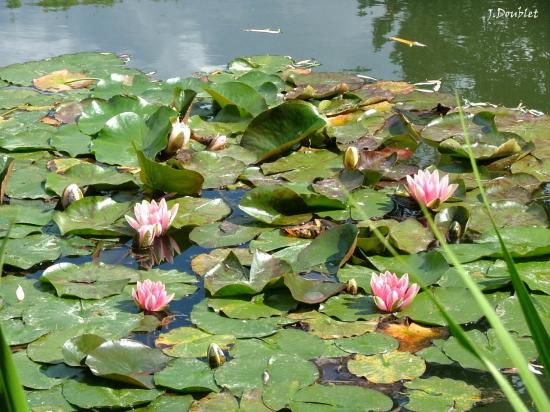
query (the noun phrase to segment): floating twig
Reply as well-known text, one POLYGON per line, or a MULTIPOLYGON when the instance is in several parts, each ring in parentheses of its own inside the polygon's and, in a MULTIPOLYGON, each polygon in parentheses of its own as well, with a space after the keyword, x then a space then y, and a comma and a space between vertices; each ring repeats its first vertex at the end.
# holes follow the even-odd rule
POLYGON ((413 41, 397 37, 389 37, 389 40, 392 40, 409 46, 410 47, 416 46, 419 47, 426 47, 426 45, 422 43, 415 41, 413 41))
POLYGON ((274 34, 280 34, 282 33, 281 29, 273 29, 269 28, 263 29, 256 29, 252 28, 250 29, 245 29, 242 31, 249 32, 261 33, 274 34))

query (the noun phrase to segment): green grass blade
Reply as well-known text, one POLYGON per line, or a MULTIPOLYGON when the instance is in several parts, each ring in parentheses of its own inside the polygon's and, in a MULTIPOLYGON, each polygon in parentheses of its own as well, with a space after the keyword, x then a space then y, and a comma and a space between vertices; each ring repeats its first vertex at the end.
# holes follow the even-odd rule
MULTIPOLYGON (((453 334, 466 349, 480 360, 487 368, 508 399, 514 410, 523 412, 529 411, 510 383, 487 357, 476 347, 465 333, 464 329, 456 322, 441 303, 419 279, 415 279, 421 288, 428 292, 427 295, 436 306, 447 322, 453 334)), ((399 261, 402 266, 406 267, 410 265, 402 259, 400 255, 391 244, 387 243, 384 237, 375 226, 372 230, 381 243, 385 245, 392 255, 399 261)), ((471 282, 470 286, 474 288, 479 292, 481 300, 485 301, 486 305, 481 309, 485 311, 488 309, 494 312, 488 301, 483 295, 477 286, 470 278, 462 266, 458 263, 460 267, 458 271, 463 279, 466 278, 471 282)), ((348 199, 358 210, 362 210, 355 202, 353 196, 350 196, 348 191, 348 199)), ((445 243, 446 250, 452 255, 452 252, 445 243)), ((438 230, 438 228, 434 225, 435 230, 439 233, 441 239, 442 235, 438 230)), ((516 365, 516 359, 512 358, 515 365, 516 365)), ((458 261, 455 256, 455 261, 458 261)))
MULTIPOLYGON (((11 412, 28 412, 28 405, 24 391, 19 379, 19 375, 12 357, 11 349, 5 339, 1 326, 0 327, 0 390, 2 393, 0 404, 2 411, 11 412)), ((0 280, 3 272, 4 253, 13 222, 11 222, 0 246, 0 280)))
POLYGON ((550 380, 550 338, 544 326, 532 301, 525 285, 520 276, 512 257, 503 240, 497 226, 491 211, 490 205, 484 189, 476 162, 471 147, 471 141, 465 123, 464 114, 457 97, 460 117, 472 170, 486 211, 500 244, 514 288, 524 316, 538 351, 539 359, 543 366, 543 371, 546 378, 550 380))

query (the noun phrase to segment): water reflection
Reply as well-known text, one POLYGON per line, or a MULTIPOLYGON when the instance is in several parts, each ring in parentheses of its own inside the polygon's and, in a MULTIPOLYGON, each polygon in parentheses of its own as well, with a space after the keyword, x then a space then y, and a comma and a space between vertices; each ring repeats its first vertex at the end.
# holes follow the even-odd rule
POLYGON ((0 8, 0 65, 86 50, 107 51, 132 54, 133 65, 147 72, 157 70, 159 78, 186 76, 193 72, 220 67, 236 56, 268 53, 290 55, 300 59, 313 57, 323 64, 322 70, 340 70, 361 71, 378 78, 416 82, 428 79, 442 79, 447 91, 457 87, 465 90, 465 96, 474 101, 491 101, 515 107, 522 100, 529 108, 550 111, 550 101, 545 97, 550 83, 548 61, 550 54, 550 3, 546 0, 533 0, 529 6, 540 11, 537 19, 488 19, 488 8, 517 9, 516 0, 496 0, 489 3, 474 0, 425 2, 410 0, 318 0, 314 5, 304 0, 262 2, 260 7, 256 0, 234 0, 229 8, 223 0, 192 2, 174 0, 6 0, 0 8), (426 48, 410 47, 387 40, 389 36, 397 36, 427 44, 426 48), (281 28, 282 33, 277 35, 242 32, 247 28, 265 28, 281 28))
POLYGON ((489 19, 488 8, 512 10, 517 10, 517 2, 504 0, 487 3, 474 0, 458 2, 430 2, 386 0, 382 2, 374 0, 359 0, 360 11, 383 4, 385 8, 384 14, 373 21, 373 45, 377 51, 387 42, 390 35, 426 43, 429 47, 419 48, 396 44, 390 55, 390 60, 401 68, 404 78, 416 80, 441 78, 448 89, 470 89, 466 92, 471 98, 484 99, 507 105, 516 105, 521 101, 546 111, 550 109, 545 97, 550 83, 548 61, 550 54, 550 27, 548 23, 550 16, 550 2, 535 2, 530 8, 539 10, 540 18, 489 19))

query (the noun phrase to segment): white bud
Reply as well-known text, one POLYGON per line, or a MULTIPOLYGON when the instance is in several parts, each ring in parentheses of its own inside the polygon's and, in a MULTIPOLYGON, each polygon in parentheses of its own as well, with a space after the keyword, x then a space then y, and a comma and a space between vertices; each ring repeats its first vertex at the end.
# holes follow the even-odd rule
POLYGON ((186 147, 189 142, 191 135, 191 131, 188 125, 184 121, 180 121, 176 118, 172 120, 172 127, 168 141, 166 152, 169 153, 174 153, 183 148, 186 147))
POLYGON ((25 298, 25 294, 23 288, 18 283, 18 286, 16 290, 16 297, 19 302, 23 301, 25 298))
POLYGON ((75 183, 68 185, 65 189, 62 196, 61 202, 62 206, 64 209, 68 207, 70 203, 81 199, 84 197, 83 193, 79 187, 75 183))

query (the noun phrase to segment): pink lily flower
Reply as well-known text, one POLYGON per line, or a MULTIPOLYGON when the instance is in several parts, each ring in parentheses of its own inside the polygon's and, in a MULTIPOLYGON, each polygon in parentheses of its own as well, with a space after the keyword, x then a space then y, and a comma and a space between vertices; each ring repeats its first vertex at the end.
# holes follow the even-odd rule
POLYGON ((164 235, 176 216, 180 204, 175 204, 169 211, 165 199, 161 199, 159 203, 154 200, 150 202, 144 200, 134 206, 134 212, 135 218, 125 215, 128 224, 138 232, 139 238, 139 246, 144 247, 151 246, 155 238, 164 235))
POLYGON ((396 274, 387 271, 377 276, 374 272, 371 278, 370 285, 372 290, 374 302, 379 309, 385 312, 395 312, 403 309, 410 304, 420 289, 416 283, 409 285, 409 281, 408 274, 405 274, 399 279, 396 274))
POLYGON ((166 307, 174 297, 174 293, 167 295, 164 284, 160 281, 156 282, 147 279, 142 283, 137 281, 137 287, 132 290, 132 296, 137 306, 148 312, 152 312, 159 311, 166 307))
POLYGON ((425 205, 428 208, 436 207, 451 197, 458 187, 458 184, 449 184, 449 178, 447 174, 440 180, 438 171, 436 169, 432 174, 427 170, 420 170, 412 177, 407 175, 407 188, 410 195, 412 197, 418 202, 425 205))

